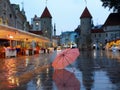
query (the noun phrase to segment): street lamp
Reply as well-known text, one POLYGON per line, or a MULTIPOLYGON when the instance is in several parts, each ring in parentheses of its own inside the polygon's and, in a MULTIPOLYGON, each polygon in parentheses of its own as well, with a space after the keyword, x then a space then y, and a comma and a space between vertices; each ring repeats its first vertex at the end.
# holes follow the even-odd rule
POLYGON ((13 36, 11 35, 9 35, 10 45, 11 48, 12 44, 11 38, 12 40, 13 38, 13 36))

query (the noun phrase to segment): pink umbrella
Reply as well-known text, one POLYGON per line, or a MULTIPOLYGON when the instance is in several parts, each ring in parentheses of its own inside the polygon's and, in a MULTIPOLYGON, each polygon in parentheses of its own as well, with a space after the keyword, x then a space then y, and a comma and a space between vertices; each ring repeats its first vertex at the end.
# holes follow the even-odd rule
POLYGON ((64 68, 75 61, 79 55, 80 54, 78 49, 76 48, 72 48, 74 49, 68 48, 70 49, 66 49, 64 50, 56 56, 52 64, 52 65, 54 68, 55 69, 63 69, 64 68))
POLYGON ((59 69, 58 71, 58 69, 54 71, 53 75, 53 79, 56 85, 58 90, 80 90, 80 81, 75 77, 74 73, 68 71, 64 69, 59 69))

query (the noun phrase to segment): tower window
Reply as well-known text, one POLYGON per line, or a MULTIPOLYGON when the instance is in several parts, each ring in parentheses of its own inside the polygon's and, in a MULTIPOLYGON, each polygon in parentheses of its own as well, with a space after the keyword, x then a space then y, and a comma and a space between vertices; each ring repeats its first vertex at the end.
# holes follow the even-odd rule
POLYGON ((39 23, 37 22, 34 24, 39 25, 39 23))

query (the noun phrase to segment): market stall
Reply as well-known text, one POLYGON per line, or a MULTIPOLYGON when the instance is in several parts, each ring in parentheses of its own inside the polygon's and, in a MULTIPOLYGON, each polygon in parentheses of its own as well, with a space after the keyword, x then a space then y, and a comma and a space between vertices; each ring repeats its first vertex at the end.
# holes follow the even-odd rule
POLYGON ((16 49, 10 48, 5 48, 5 57, 16 57, 17 55, 16 49))
MULTIPOLYGON (((16 55, 20 52, 17 51, 21 51, 22 54, 25 54, 27 50, 27 53, 29 53, 31 49, 34 50, 33 53, 36 49, 37 51, 39 46, 39 48, 41 47, 45 47, 46 43, 50 43, 50 40, 47 38, 40 35, 32 34, 34 33, 29 33, 29 32, 18 29, 4 25, 0 25, 0 40, 2 40, 6 39, 8 41, 6 42, 10 44, 7 45, 11 48, 10 49, 14 50, 12 49, 14 48, 18 49, 14 51, 14 54, 15 55, 12 55, 13 52, 6 50, 5 51, 5 55, 7 56, 18 56, 16 55), (16 51, 17 54, 15 54, 16 51), (18 47, 19 45, 19 49, 18 47)), ((5 46, 5 44, 2 45, 1 43, 1 46, 5 46)))

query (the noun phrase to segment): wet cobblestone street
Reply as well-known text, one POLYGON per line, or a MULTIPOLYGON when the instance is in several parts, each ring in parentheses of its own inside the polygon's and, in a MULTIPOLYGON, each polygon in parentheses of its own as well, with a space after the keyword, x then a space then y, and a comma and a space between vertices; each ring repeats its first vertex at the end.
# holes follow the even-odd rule
MULTIPOLYGON (((30 80, 37 75, 40 71, 45 70, 43 69, 49 66, 48 57, 49 59, 49 54, 43 54, 45 55, 40 54, 42 55, 26 56, 11 58, 1 59, 0 68, 0 74, 1 72, 0 79, 0 90, 10 90, 16 88, 16 86, 20 86, 19 88, 22 86, 20 85, 22 85, 29 82, 29 80, 30 80)), ((22 89, 18 89, 21 90, 22 90, 22 89)))
POLYGON ((120 52, 112 53, 114 52, 100 51, 83 51, 85 52, 80 51, 80 55, 75 62, 71 65, 65 68, 65 70, 60 70, 56 71, 52 68, 50 64, 50 60, 55 56, 55 53, 51 54, 43 54, 31 56, 25 56, 14 58, 1 59, 0 66, 0 74, 1 72, 0 79, 0 90, 120 90, 120 52), (58 76, 62 74, 60 73, 64 73, 64 76, 58 76), (64 82, 63 84, 61 83, 64 82))

